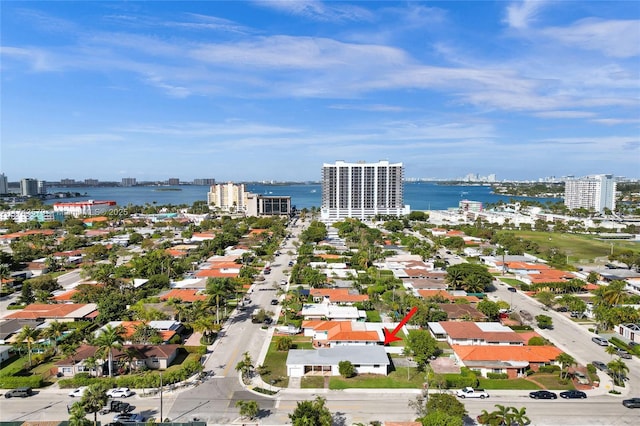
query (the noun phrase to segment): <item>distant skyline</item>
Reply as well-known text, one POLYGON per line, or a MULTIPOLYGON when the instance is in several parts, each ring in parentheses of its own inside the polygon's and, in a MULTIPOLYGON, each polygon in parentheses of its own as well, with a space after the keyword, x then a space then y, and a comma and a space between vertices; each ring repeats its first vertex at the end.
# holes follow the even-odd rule
POLYGON ((14 182, 26 177, 55 181, 65 178, 119 181, 125 176, 151 182, 176 177, 186 181, 209 177, 219 181, 318 181, 323 163, 387 160, 404 164, 406 178, 449 178, 495 174, 498 180, 531 180, 551 176, 606 174, 640 179, 640 4, 632 1, 438 1, 241 1, 67 2, 1 1, 0 171, 14 182))

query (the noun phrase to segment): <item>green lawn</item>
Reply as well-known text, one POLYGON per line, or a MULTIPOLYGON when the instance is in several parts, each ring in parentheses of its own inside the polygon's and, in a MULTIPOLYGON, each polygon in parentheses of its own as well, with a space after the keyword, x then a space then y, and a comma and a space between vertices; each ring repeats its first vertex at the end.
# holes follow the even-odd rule
POLYGON ((523 282, 519 280, 510 278, 500 278, 499 280, 514 287, 519 287, 523 282))
POLYGON ((479 387, 489 390, 503 390, 507 389, 516 390, 520 389, 525 390, 537 390, 541 388, 534 383, 530 381, 523 379, 493 379, 479 378, 479 387))
POLYGON ((540 251, 545 251, 552 247, 556 247, 567 254, 570 262, 581 261, 592 261, 597 257, 608 257, 611 253, 611 244, 613 244, 614 254, 618 250, 631 250, 638 251, 638 244, 630 241, 616 240, 598 240, 596 235, 580 235, 564 233, 541 232, 535 231, 509 230, 511 231, 498 231, 498 233, 507 232, 513 234, 518 237, 534 242, 540 247, 540 251))
MULTIPOLYGON (((269 346, 269 349, 265 358, 263 365, 267 368, 268 372, 262 375, 262 379, 269 384, 271 380, 276 380, 275 385, 281 387, 288 387, 288 378, 286 368, 286 360, 288 355, 288 351, 277 351, 276 347, 278 340, 282 338, 281 336, 274 336, 269 346)), ((292 337, 294 349, 312 349, 311 337, 299 336, 292 337)))
POLYGON ((380 314, 378 311, 372 311, 366 311, 367 321, 370 322, 382 322, 380 314))
POLYGON ((401 330, 395 335, 398 337, 402 339, 403 340, 400 340, 394 341, 389 344, 389 346, 405 346, 405 342, 406 336, 402 330, 401 330))
POLYGON ((421 388, 425 380, 425 373, 419 372, 414 368, 402 367, 397 367, 396 370, 391 372, 388 376, 384 376, 369 374, 359 375, 352 378, 346 379, 339 376, 331 376, 329 385, 330 389, 365 388, 421 388), (409 368, 409 380, 407 380, 407 371, 409 368))
POLYGON ((301 388, 324 388, 324 377, 322 376, 306 376, 301 378, 301 388))
POLYGON ((535 373, 530 378, 538 382, 548 389, 559 390, 568 390, 575 389, 573 383, 570 379, 567 384, 563 384, 559 382, 559 378, 558 374, 548 374, 535 373))

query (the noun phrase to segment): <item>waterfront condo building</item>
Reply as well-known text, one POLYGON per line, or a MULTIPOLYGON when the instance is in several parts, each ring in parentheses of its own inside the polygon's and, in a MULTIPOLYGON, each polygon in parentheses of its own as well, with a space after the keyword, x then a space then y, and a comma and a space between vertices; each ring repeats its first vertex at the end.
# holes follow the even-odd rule
POLYGON ((580 178, 570 178, 565 181, 565 205, 570 209, 575 209, 582 208, 602 213, 606 207, 611 210, 615 210, 615 198, 616 184, 613 175, 603 174, 598 175, 592 175, 580 178))
POLYGON ((104 214, 109 215, 111 211, 114 216, 118 208, 116 201, 106 201, 86 200, 88 201, 72 202, 64 202, 54 203, 53 208, 54 212, 62 212, 64 215, 76 217, 85 216, 90 216, 104 214))
POLYGON ((38 180, 30 178, 23 178, 20 182, 21 196, 34 196, 38 195, 39 191, 38 180))
POLYGON ((224 184, 216 184, 211 186, 207 196, 208 204, 212 206, 215 209, 226 212, 244 212, 245 208, 244 204, 246 189, 245 184, 235 184, 231 182, 224 184))
POLYGON ((347 218, 358 218, 362 220, 379 215, 387 215, 400 216, 409 214, 409 205, 403 205, 403 177, 404 171, 402 163, 391 163, 384 161, 373 163, 358 162, 352 163, 338 161, 333 164, 323 163, 321 180, 322 186, 322 196, 321 219, 328 222, 337 221, 347 218))

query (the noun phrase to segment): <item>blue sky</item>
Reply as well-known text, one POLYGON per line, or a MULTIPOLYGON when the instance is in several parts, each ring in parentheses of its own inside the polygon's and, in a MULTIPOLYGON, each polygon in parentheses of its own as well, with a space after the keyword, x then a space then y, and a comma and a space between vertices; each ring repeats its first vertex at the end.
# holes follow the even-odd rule
POLYGON ((212 177, 219 181, 276 180, 318 180, 323 162, 387 160, 404 163, 407 178, 455 178, 471 173, 496 174, 499 180, 604 173, 640 178, 640 2, 593 1, 403 2, 269 1, 37 2, 1 2, 1 123, 0 169, 12 182, 26 176, 55 181, 63 178, 117 180, 127 176, 145 180, 212 177))

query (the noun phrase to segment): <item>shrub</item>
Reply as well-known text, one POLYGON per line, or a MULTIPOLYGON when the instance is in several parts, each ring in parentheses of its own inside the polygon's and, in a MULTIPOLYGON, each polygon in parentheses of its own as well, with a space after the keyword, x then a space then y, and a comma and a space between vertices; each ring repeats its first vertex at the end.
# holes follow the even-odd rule
POLYGON ((589 374, 594 375, 592 374, 597 374, 597 370, 595 366, 592 364, 588 364, 587 366, 587 370, 589 374))
POLYGON ((286 337, 282 337, 277 341, 276 345, 276 349, 279 351, 287 351, 292 348, 293 342, 293 341, 291 337, 285 336, 286 337))
POLYGON ((477 387, 479 382, 477 377, 472 371, 467 368, 462 368, 460 374, 444 374, 445 383, 447 388, 461 388, 469 386, 472 387, 477 387))
POLYGON ((340 361, 339 364, 339 373, 345 378, 350 378, 355 376, 356 374, 356 370, 354 366, 350 361, 346 360, 344 361, 340 361))
POLYGON ((543 365, 545 366, 540 366, 538 371, 541 373, 555 373, 560 371, 561 370, 560 366, 556 365, 543 365))
POLYGON ((546 341, 543 337, 539 336, 535 336, 533 337, 526 343, 530 346, 541 346, 545 345, 546 341))
POLYGON ((494 373, 491 372, 487 373, 487 378, 490 379, 508 379, 508 374, 506 373, 494 373))

